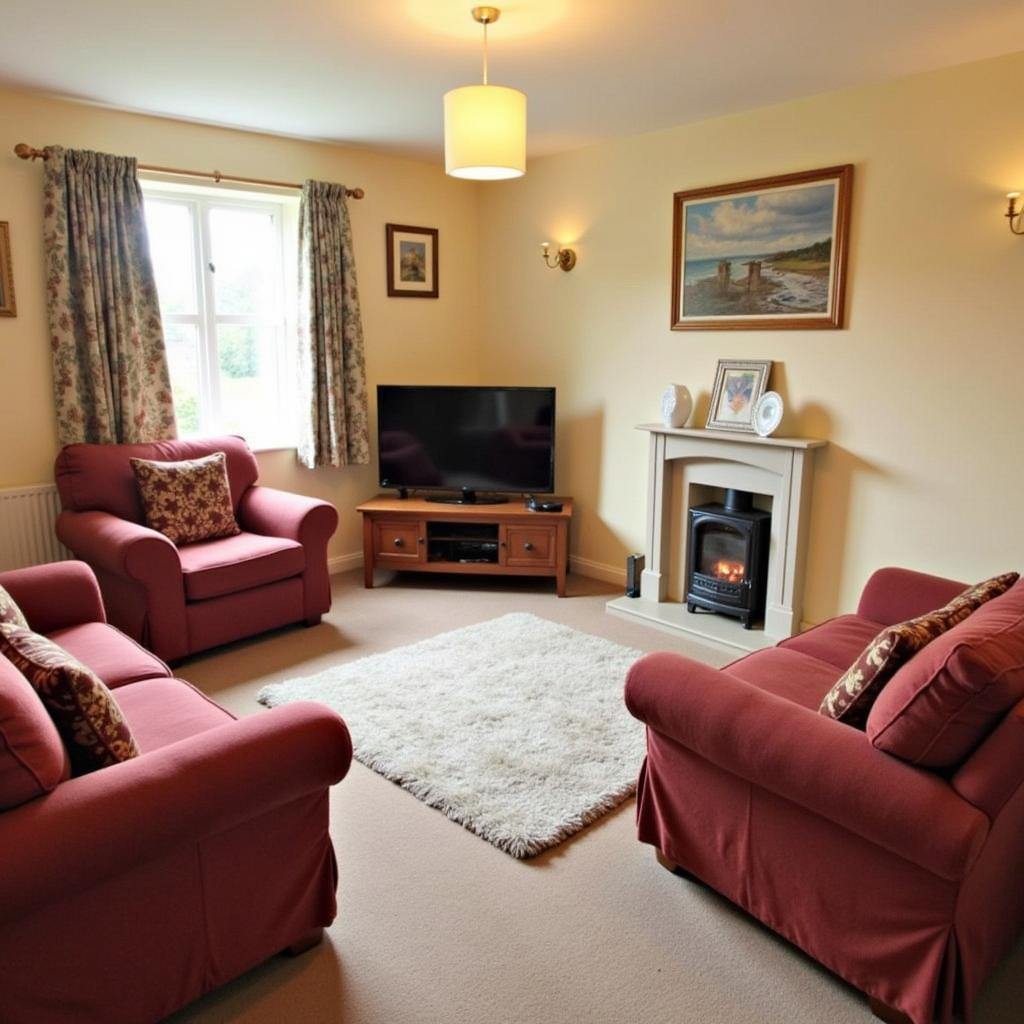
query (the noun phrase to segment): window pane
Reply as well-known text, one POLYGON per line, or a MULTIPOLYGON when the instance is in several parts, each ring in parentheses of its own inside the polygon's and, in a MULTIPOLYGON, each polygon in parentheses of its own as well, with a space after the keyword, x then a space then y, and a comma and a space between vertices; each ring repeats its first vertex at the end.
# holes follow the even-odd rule
POLYGON ((197 310, 195 282, 193 208, 184 204, 147 199, 144 204, 151 252, 162 314, 194 314, 197 310))
POLYGON ((277 441, 280 420, 277 369, 272 346, 275 331, 250 325, 222 325, 217 330, 221 416, 220 429, 241 434, 254 443, 268 440, 277 441))
POLYGON ((196 326, 188 324, 164 324, 164 330, 178 430, 181 435, 197 434, 200 430, 199 399, 200 395, 198 338, 196 326))
POLYGON ((215 207, 210 210, 216 310, 218 315, 248 315, 273 319, 277 305, 276 300, 281 274, 276 255, 274 219, 270 213, 257 210, 225 207, 215 207))

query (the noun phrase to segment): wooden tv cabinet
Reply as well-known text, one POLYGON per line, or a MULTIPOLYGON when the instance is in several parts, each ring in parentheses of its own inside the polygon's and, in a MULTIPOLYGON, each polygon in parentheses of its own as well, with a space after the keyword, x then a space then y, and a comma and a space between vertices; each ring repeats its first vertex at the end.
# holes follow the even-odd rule
POLYGON ((357 507, 363 519, 364 586, 373 588, 375 567, 406 571, 555 577, 558 596, 565 597, 568 554, 568 533, 573 510, 571 499, 564 499, 561 513, 530 512, 522 499, 500 504, 457 505, 381 495, 357 507))

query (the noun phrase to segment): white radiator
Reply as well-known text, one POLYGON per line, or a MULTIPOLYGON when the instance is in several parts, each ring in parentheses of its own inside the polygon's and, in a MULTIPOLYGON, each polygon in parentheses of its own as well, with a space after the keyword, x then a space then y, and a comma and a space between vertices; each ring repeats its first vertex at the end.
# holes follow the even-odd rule
POLYGON ((55 523, 61 507, 56 487, 50 484, 36 486, 0 489, 0 571, 57 561, 73 556, 56 538, 55 523))

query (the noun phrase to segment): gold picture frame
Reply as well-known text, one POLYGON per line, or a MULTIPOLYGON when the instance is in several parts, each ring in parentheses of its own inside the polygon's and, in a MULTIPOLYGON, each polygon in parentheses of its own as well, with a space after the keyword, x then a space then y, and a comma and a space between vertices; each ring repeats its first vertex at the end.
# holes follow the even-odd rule
POLYGON ((751 433, 756 433, 753 421, 754 408, 766 389, 772 368, 772 360, 718 360, 715 379, 706 422, 706 429, 751 433))
POLYGON ((671 330, 838 329, 843 327, 854 165, 848 164, 680 192, 674 194, 671 330))
POLYGON ((0 316, 11 317, 16 317, 16 308, 13 273, 8 222, 0 222, 0 316))

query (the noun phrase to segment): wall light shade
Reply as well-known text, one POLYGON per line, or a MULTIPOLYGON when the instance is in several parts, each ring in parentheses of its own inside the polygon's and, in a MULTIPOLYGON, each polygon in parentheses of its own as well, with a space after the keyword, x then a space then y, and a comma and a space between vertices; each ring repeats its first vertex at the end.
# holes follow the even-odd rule
POLYGON ((482 180, 497 180, 522 176, 526 169, 526 95, 517 89, 492 85, 472 85, 453 89, 444 95, 444 121, 446 173, 454 177, 482 180))

